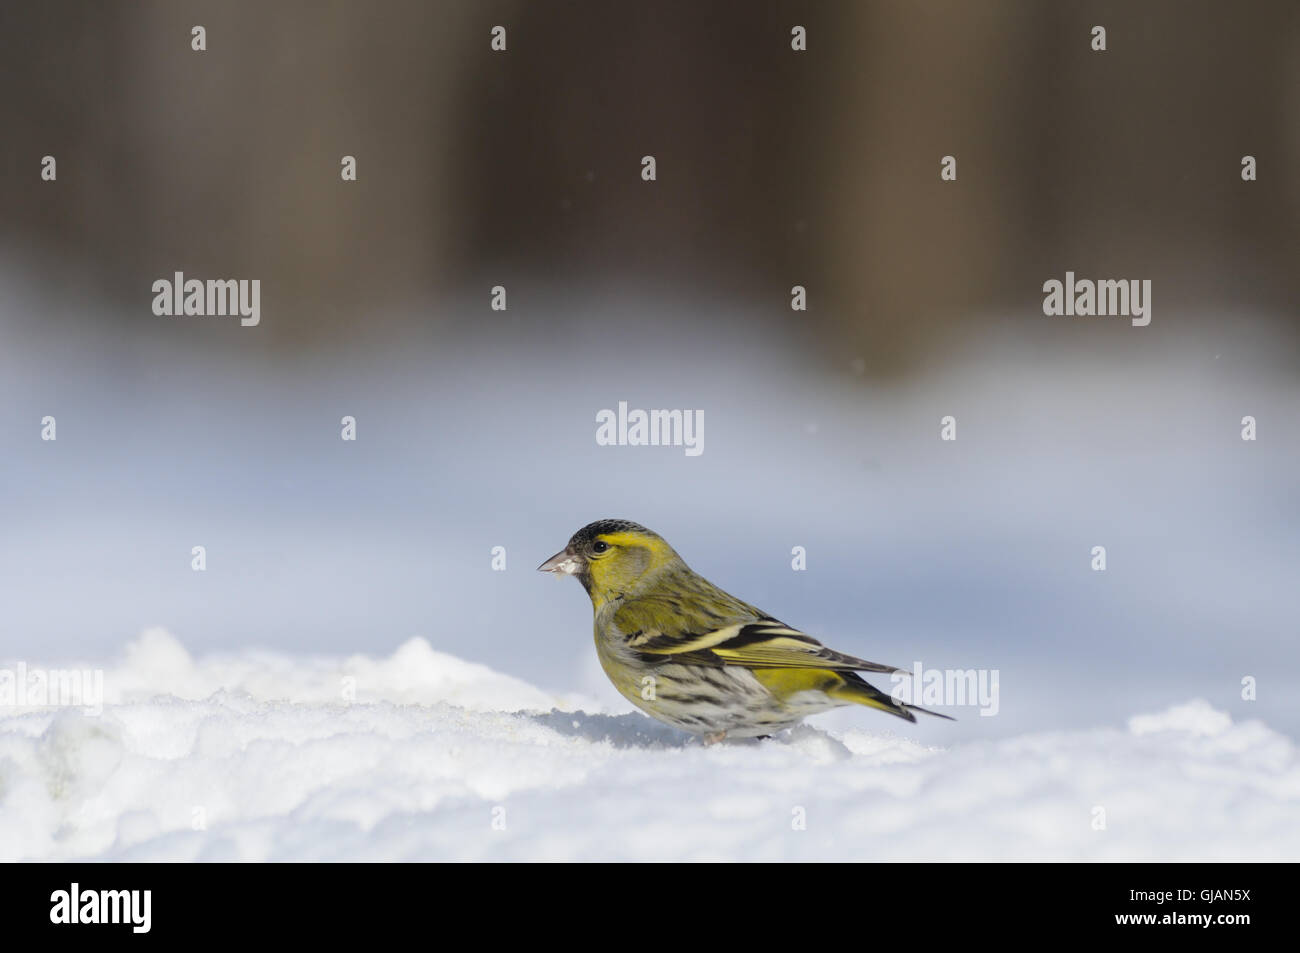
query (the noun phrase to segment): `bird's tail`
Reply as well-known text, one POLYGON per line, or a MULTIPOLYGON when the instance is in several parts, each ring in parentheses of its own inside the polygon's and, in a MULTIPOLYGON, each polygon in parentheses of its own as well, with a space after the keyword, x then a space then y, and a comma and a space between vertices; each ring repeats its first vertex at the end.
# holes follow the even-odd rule
POLYGON ((826 694, 835 699, 879 709, 914 723, 916 721, 913 711, 948 720, 956 720, 951 717, 913 705, 901 703, 890 695, 880 691, 853 672, 838 672, 843 684, 826 690, 826 694))

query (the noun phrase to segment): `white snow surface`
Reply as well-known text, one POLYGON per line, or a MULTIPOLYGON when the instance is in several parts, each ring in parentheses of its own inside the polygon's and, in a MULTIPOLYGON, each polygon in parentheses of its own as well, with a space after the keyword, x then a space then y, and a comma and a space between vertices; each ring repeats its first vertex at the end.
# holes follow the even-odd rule
POLYGON ((193 658, 172 634, 146 631, 105 671, 102 713, 73 708, 0 707, 0 859, 200 860, 205 861, 360 860, 1095 860, 1300 860, 1300 766, 1294 742, 1256 720, 1239 723, 1200 699, 1130 719, 1127 725, 929 747, 913 742, 874 712, 864 711, 861 729, 830 732, 808 724, 776 737, 707 747, 634 711, 610 712, 581 697, 559 697, 411 639, 388 658, 312 658, 260 652, 193 658))

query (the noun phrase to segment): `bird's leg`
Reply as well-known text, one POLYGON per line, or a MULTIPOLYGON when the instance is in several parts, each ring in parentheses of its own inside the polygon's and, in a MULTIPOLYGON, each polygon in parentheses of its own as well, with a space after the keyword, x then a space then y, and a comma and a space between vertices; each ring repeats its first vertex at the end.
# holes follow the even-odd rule
POLYGON ((720 742, 726 737, 726 730, 716 732, 703 735, 703 744, 706 746, 710 746, 720 742))

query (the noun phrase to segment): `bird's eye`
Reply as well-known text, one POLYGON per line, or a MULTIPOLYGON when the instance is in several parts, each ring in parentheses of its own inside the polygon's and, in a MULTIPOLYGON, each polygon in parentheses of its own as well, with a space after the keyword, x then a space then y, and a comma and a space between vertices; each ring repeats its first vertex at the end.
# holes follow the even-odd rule
POLYGON ((609 546, 605 541, 598 540, 593 543, 592 550, 596 553, 603 553, 608 550, 609 546))

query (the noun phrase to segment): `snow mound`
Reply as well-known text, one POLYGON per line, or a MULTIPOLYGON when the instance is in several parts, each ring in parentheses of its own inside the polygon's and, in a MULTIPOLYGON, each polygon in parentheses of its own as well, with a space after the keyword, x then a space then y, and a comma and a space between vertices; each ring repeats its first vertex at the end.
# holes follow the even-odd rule
POLYGON ((104 675, 104 703, 98 716, 82 708, 0 707, 0 859, 219 860, 365 859, 552 860, 969 860, 980 859, 1115 860, 1300 859, 1300 765, 1293 742, 1256 721, 1237 723, 1200 700, 1132 718, 1126 728, 1042 734, 941 748, 920 745, 887 731, 830 733, 806 725, 773 739, 707 747, 637 713, 602 713, 580 699, 555 697, 513 678, 435 651, 424 640, 411 640, 387 658, 310 659, 260 652, 195 659, 166 631, 145 632, 104 675))
POLYGON ((548 695, 520 680, 434 650, 424 639, 414 638, 401 645, 391 657, 379 660, 358 654, 344 659, 308 658, 261 652, 211 657, 197 663, 174 636, 158 627, 146 631, 126 648, 124 664, 105 675, 105 700, 118 703, 146 698, 161 692, 185 700, 201 700, 222 689, 246 693, 255 699, 307 703, 386 701, 407 704, 444 702, 473 710, 500 710, 543 709, 571 704, 565 698, 548 695))

